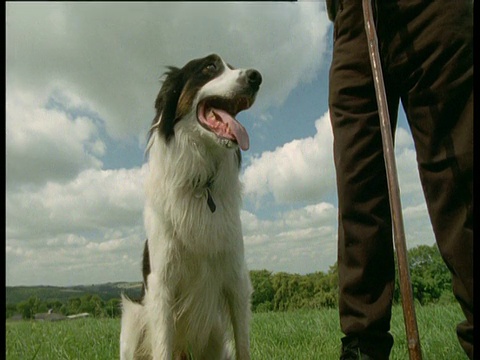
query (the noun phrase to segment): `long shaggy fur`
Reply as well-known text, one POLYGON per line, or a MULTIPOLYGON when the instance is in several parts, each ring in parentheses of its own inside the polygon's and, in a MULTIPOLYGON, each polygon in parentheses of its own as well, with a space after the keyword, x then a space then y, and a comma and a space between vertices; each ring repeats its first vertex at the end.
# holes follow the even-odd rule
POLYGON ((144 212, 144 222, 148 239, 145 245, 143 262, 144 296, 137 302, 122 297, 123 310, 120 341, 121 359, 187 359, 190 355, 195 359, 215 360, 236 358, 242 360, 249 360, 249 330, 251 285, 244 257, 244 248, 240 217, 241 197, 241 185, 239 179, 240 151, 234 142, 222 139, 200 125, 197 116, 197 106, 207 96, 232 96, 247 89, 252 104, 261 81, 260 73, 251 71, 234 70, 215 54, 205 58, 191 61, 181 69, 171 67, 156 100, 157 115, 153 122, 147 147, 149 171, 145 186, 146 200, 144 212), (214 201, 214 211, 208 201, 214 201), (211 71, 213 62, 217 72, 211 71))

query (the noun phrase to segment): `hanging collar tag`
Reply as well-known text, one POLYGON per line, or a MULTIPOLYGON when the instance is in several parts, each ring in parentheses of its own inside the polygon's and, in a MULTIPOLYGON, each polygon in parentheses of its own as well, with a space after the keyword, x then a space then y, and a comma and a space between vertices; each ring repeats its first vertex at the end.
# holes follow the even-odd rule
POLYGON ((211 189, 213 182, 211 178, 205 185, 205 187, 201 187, 201 188, 197 187, 197 189, 194 193, 194 197, 198 199, 199 199, 205 196, 205 193, 208 207, 213 214, 216 210, 216 205, 212 196, 211 189))
POLYGON ((209 188, 207 186, 206 192, 207 190, 207 204, 211 212, 214 213, 216 209, 216 205, 211 194, 211 192, 209 188))

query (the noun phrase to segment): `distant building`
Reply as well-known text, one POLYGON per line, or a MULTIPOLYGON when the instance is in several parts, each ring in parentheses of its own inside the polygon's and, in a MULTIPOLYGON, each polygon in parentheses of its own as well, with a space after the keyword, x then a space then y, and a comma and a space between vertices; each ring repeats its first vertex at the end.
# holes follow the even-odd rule
POLYGON ((90 314, 88 313, 81 313, 79 314, 71 315, 67 316, 68 319, 72 319, 85 318, 90 316, 90 314))
POLYGON ((67 317, 61 314, 55 313, 51 310, 50 309, 48 313, 39 313, 34 315, 34 319, 36 320, 43 321, 58 321, 67 319, 67 317))
POLYGON ((53 309, 51 309, 46 313, 41 313, 35 314, 34 318, 35 320, 44 321, 57 321, 74 319, 85 318, 90 316, 90 314, 88 313, 83 313, 66 316, 62 314, 56 313, 53 312, 53 309))
POLYGON ((10 321, 19 321, 23 320, 23 316, 20 314, 16 314, 11 317, 6 320, 10 321))

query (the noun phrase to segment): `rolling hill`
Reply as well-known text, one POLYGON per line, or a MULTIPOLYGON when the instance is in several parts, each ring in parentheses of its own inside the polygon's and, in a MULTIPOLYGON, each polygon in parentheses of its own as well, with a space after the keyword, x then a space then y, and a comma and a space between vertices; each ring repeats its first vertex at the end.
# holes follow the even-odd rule
POLYGON ((137 298, 140 296, 142 283, 138 282, 131 283, 125 282, 117 282, 111 283, 88 285, 82 285, 67 287, 45 286, 6 286, 6 304, 16 304, 28 300, 31 296, 36 296, 45 301, 49 301, 58 300, 63 302, 71 298, 79 298, 87 294, 98 295, 102 300, 107 301, 113 298, 120 298, 121 292, 132 298, 137 298))

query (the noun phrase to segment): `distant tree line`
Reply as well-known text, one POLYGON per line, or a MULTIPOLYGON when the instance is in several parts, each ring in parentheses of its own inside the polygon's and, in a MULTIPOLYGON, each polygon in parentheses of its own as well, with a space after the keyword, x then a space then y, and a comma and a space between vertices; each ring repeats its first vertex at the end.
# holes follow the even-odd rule
MULTIPOLYGON (((330 308, 336 307, 338 303, 338 269, 336 263, 328 269, 328 273, 318 272, 306 275, 290 274, 281 272, 274 274, 268 270, 250 271, 254 291, 252 299, 252 309, 257 312, 268 311, 281 311, 301 309, 317 309, 325 307, 330 308)), ((452 291, 451 280, 451 275, 441 257, 436 244, 431 246, 423 245, 410 249, 408 253, 410 276, 414 298, 421 305, 432 303, 449 303, 455 301, 452 291)), ((396 275, 393 303, 399 303, 401 299, 398 275, 396 275)), ((397 260, 395 254, 395 265, 397 268, 397 260)))
POLYGON ((120 303, 120 299, 111 299, 107 301, 102 300, 98 295, 87 294, 77 298, 71 298, 64 302, 57 300, 42 301, 38 296, 31 296, 28 300, 15 304, 7 304, 6 309, 6 317, 8 318, 16 314, 21 315, 23 319, 33 319, 35 314, 48 312, 50 310, 55 313, 63 314, 67 316, 82 313, 88 313, 92 316, 98 318, 111 317, 109 318, 119 317, 121 313, 120 303))
MULTIPOLYGON (((329 268, 327 273, 319 272, 303 275, 280 272, 276 273, 266 270, 252 270, 250 274, 254 291, 252 297, 252 308, 254 312, 283 311, 307 309, 333 308, 337 306, 338 300, 338 280, 337 263, 329 268)), ((431 246, 422 245, 408 251, 410 274, 414 298, 421 304, 453 302, 454 298, 452 294, 451 277, 439 253, 437 246, 435 244, 431 246)), ((47 312, 50 308, 54 312, 69 315, 86 312, 97 318, 108 317, 113 318, 121 316, 120 299, 115 298, 104 301, 100 296, 87 294, 77 298, 72 298, 62 302, 58 300, 43 301, 37 296, 32 296, 28 300, 15 304, 6 304, 6 317, 8 318, 15 314, 21 314, 24 319, 32 319, 36 313, 47 312)), ((397 275, 393 303, 398 303, 400 299, 399 283, 397 275)))

